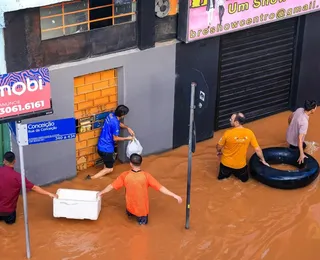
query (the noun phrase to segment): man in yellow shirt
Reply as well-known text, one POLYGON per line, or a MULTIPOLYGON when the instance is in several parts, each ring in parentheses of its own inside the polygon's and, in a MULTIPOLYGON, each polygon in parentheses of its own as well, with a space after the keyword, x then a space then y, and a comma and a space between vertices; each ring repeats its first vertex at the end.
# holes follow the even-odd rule
POLYGON ((250 129, 242 127, 245 122, 245 116, 241 113, 236 113, 231 116, 230 121, 232 129, 226 131, 219 141, 216 147, 218 156, 221 156, 220 168, 218 178, 220 180, 227 178, 229 178, 232 174, 243 182, 248 181, 249 177, 248 169, 247 165, 246 156, 249 144, 253 146, 257 155, 260 159, 263 164, 269 166, 265 159, 254 134, 250 129))

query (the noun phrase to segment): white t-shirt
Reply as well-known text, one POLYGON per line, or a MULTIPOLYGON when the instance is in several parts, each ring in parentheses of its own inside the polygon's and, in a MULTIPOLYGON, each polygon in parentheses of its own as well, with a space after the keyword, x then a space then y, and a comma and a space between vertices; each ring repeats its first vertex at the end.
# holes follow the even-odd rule
POLYGON ((298 146, 298 139, 300 134, 304 134, 305 135, 307 134, 308 126, 308 122, 309 118, 306 114, 304 108, 299 108, 293 113, 293 117, 291 122, 287 130, 287 134, 286 137, 287 141, 290 145, 297 146, 298 146))

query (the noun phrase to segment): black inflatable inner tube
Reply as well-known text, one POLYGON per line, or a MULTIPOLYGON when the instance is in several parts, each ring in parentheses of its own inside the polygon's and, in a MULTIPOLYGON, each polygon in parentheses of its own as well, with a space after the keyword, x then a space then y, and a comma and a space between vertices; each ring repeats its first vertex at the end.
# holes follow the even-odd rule
POLYGON ((266 160, 270 165, 275 164, 286 164, 294 166, 298 168, 297 170, 289 171, 280 170, 270 167, 266 166, 260 162, 259 157, 255 154, 250 158, 249 165, 251 176, 260 182, 271 187, 281 189, 295 189, 304 187, 310 184, 318 177, 319 173, 319 164, 311 155, 307 154, 306 155, 308 158, 305 159, 303 164, 299 165, 297 161, 299 157, 299 151, 288 148, 282 147, 277 147, 273 148, 269 148, 263 149, 263 153, 266 160))

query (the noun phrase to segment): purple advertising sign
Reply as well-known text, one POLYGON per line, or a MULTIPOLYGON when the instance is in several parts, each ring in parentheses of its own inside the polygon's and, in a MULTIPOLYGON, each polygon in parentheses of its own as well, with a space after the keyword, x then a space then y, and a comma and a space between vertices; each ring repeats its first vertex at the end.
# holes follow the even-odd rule
POLYGON ((293 17, 320 10, 320 0, 246 0, 189 0, 189 5, 184 7, 182 1, 180 1, 180 11, 187 13, 179 13, 184 21, 179 20, 180 26, 186 27, 183 29, 179 27, 179 38, 186 42, 190 42, 236 31, 246 29, 252 27, 293 17))

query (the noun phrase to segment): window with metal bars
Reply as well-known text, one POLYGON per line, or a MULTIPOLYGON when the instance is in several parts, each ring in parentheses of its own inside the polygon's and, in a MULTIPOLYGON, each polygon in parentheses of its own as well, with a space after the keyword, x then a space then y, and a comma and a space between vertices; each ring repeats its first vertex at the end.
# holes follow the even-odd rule
POLYGON ((134 22, 136 19, 136 0, 101 0, 97 1, 93 0, 76 0, 74 1, 46 6, 40 8, 41 32, 41 36, 42 40, 45 40, 87 31, 113 25, 130 22, 134 22))

